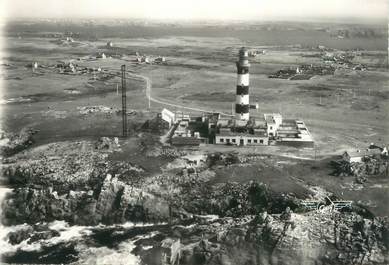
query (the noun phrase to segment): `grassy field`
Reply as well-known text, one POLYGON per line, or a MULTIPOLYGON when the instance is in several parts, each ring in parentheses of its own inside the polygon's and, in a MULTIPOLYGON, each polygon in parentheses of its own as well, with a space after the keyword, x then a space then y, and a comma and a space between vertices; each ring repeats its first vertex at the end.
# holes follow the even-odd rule
MULTIPOLYGON (((3 99, 21 99, 29 102, 2 104, 2 125, 6 130, 15 131, 26 125, 38 126, 42 135, 93 135, 93 129, 99 135, 112 135, 120 133, 120 116, 104 117, 93 114, 85 116, 78 113, 77 106, 99 105, 120 108, 121 98, 116 93, 116 85, 121 83, 119 77, 115 77, 101 81, 97 73, 97 81, 92 74, 60 74, 56 68, 49 67, 61 61, 67 62, 71 61, 81 67, 100 68, 119 74, 120 64, 127 64, 127 69, 150 78, 153 84, 152 95, 157 98, 211 110, 229 112, 234 101, 236 76, 235 61, 238 48, 244 44, 238 38, 182 37, 175 37, 148 39, 143 38, 125 39, 113 39, 116 49, 110 50, 104 47, 109 38, 91 42, 83 41, 76 45, 55 44, 51 38, 18 38, 10 37, 6 39, 6 55, 2 59, 13 67, 2 66, 3 99), (168 64, 164 65, 140 65, 133 62, 135 52, 144 53, 150 56, 166 56, 168 64), (95 56, 100 52, 125 54, 121 59, 107 59, 87 60, 85 56, 95 56), (45 67, 32 72, 26 65, 34 61, 45 67), (56 120, 49 112, 62 111, 62 119, 56 120), (68 93, 75 90, 77 94, 68 93)), ((389 97, 388 72, 383 68, 373 67, 382 60, 383 52, 377 51, 364 52, 353 60, 357 63, 362 61, 372 68, 367 71, 337 70, 333 76, 317 76, 309 80, 295 80, 269 79, 267 75, 286 67, 295 67, 300 64, 320 64, 319 58, 302 56, 313 52, 306 49, 265 47, 267 53, 251 60, 250 77, 250 101, 259 103, 260 110, 251 114, 259 116, 266 112, 279 112, 288 118, 303 118, 317 143, 319 153, 335 152, 349 148, 364 148, 369 142, 388 143, 388 105, 389 97)), ((142 111, 146 108, 147 102, 142 81, 128 80, 128 108, 142 111)), ((151 111, 158 112, 163 106, 153 105, 151 111)), ((135 118, 140 119, 149 117, 153 113, 135 118)))

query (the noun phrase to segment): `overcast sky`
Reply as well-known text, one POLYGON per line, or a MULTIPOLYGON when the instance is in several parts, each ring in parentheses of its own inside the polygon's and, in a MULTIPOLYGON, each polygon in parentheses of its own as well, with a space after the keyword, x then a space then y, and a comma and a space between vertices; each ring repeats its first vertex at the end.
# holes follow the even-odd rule
POLYGON ((4 6, 1 10, 1 16, 10 18, 31 17, 50 18, 54 17, 63 18, 142 18, 165 19, 247 19, 264 20, 279 19, 327 17, 332 18, 342 18, 346 17, 383 19, 387 17, 388 11, 388 0, 135 0, 13 0, 0 0, 4 6))

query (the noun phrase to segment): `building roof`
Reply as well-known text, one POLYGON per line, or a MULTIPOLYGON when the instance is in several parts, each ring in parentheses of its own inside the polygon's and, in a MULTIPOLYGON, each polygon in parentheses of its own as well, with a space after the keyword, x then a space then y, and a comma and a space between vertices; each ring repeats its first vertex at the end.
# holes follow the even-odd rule
POLYGON ((248 125, 249 121, 243 120, 234 120, 235 122, 235 126, 240 127, 244 127, 248 125))
POLYGON ((174 145, 199 145, 201 142, 201 140, 197 138, 193 137, 172 137, 171 139, 171 143, 174 145))
POLYGON ((282 115, 278 113, 266 113, 265 115, 264 113, 264 118, 267 123, 275 123, 275 119, 282 119, 282 115))
POLYGON ((249 121, 243 120, 238 120, 231 118, 220 118, 217 123, 218 126, 222 128, 244 127, 248 128, 257 129, 262 128, 266 128, 266 122, 263 118, 251 117, 249 121))
POLYGON ((231 119, 221 118, 219 120, 218 118, 217 124, 218 126, 227 127, 231 126, 231 119))
POLYGON ((224 130, 217 133, 216 132, 216 136, 232 136, 255 137, 267 137, 266 131, 261 131, 263 130, 256 132, 252 133, 248 133, 234 132, 230 130, 224 130))
POLYGON ((266 121, 263 119, 255 119, 255 121, 254 126, 257 127, 266 127, 266 121))

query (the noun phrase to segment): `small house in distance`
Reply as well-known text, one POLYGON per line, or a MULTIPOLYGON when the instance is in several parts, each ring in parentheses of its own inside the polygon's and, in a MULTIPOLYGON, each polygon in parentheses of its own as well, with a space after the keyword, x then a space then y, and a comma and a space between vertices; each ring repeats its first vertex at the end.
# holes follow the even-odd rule
POLYGON ((96 58, 101 59, 106 59, 106 57, 105 53, 99 53, 96 57, 96 58))
POLYGON ((342 160, 346 161, 344 162, 355 163, 361 163, 363 158, 367 156, 376 155, 381 155, 382 153, 383 152, 379 149, 374 149, 368 148, 363 150, 349 151, 345 151, 342 155, 342 160))
POLYGON ((162 64, 166 62, 166 58, 161 56, 158 57, 154 59, 154 63, 158 64, 162 64))

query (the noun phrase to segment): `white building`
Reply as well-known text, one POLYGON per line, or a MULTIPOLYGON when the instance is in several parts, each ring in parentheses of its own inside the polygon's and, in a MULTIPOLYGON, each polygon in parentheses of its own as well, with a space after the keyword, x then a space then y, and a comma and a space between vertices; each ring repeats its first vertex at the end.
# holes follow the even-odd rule
POLYGON ((277 135, 277 131, 282 123, 282 115, 277 113, 272 113, 274 114, 264 114, 264 118, 266 122, 267 131, 267 135, 270 137, 276 137, 277 135))
POLYGON ((98 58, 102 59, 106 59, 106 57, 105 53, 100 53, 102 54, 98 54, 97 57, 98 58))
POLYGON ((164 108, 161 113, 161 116, 162 120, 166 121, 169 125, 170 128, 175 122, 175 115, 174 113, 170 111, 165 108, 164 108))

